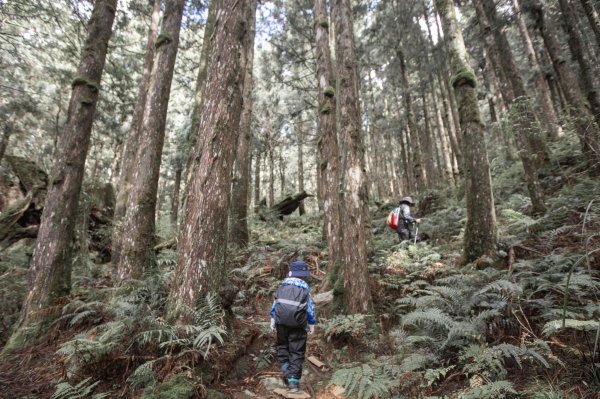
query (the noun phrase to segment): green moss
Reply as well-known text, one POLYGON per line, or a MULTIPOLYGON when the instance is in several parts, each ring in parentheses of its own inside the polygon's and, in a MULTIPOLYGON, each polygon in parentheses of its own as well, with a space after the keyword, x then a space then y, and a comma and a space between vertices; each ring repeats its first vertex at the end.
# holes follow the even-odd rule
POLYGON ((330 114, 332 110, 332 108, 330 104, 326 104, 321 108, 320 108, 319 112, 322 114, 330 114))
POLYGON ((318 21, 318 25, 324 28, 328 29, 329 27, 329 22, 326 18, 318 21))
POLYGON ((332 86, 328 86, 324 91, 323 93, 326 97, 330 97, 331 98, 335 96, 335 90, 332 86))
POLYGON ((328 163, 328 161, 326 160, 322 160, 320 163, 320 169, 323 170, 327 167, 328 163))
POLYGON ((93 81, 82 76, 76 76, 72 82, 72 87, 78 86, 81 85, 87 85, 90 90, 94 92, 98 92, 100 90, 100 86, 99 83, 93 81))
POLYGON ((451 83, 452 87, 462 86, 460 85, 466 84, 474 88, 475 88, 477 84, 476 81, 476 77, 472 70, 468 69, 460 69, 457 73, 453 75, 451 79, 451 83))
POLYGON ((164 44, 169 43, 173 41, 173 38, 171 34, 166 32, 162 32, 164 33, 160 33, 156 39, 155 46, 155 48, 157 48, 164 44))

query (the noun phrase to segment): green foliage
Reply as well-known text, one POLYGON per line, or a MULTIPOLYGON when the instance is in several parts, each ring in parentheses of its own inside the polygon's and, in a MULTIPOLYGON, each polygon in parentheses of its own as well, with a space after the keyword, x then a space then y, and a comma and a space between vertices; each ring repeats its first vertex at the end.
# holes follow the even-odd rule
POLYGON ((110 396, 109 393, 102 393, 92 394, 96 387, 100 381, 97 381, 90 384, 89 385, 90 377, 83 380, 74 386, 67 382, 63 382, 56 385, 56 390, 50 399, 82 399, 86 398, 95 399, 102 399, 110 396))
POLYGON ((504 381, 498 381, 492 382, 473 388, 459 396, 459 399, 501 399, 511 397, 507 394, 512 394, 516 395, 519 393, 515 390, 512 382, 502 380, 504 381))
POLYGON ((343 387, 348 395, 356 394, 359 399, 381 398, 388 397, 391 390, 399 385, 399 381, 396 375, 386 373, 383 367, 373 368, 368 364, 363 364, 360 366, 346 369, 342 369, 335 371, 330 380, 328 385, 337 385, 343 387))
POLYGON ((598 319, 592 320, 581 320, 567 319, 563 320, 562 319, 558 320, 553 320, 546 323, 543 328, 542 334, 547 337, 549 337, 559 332, 569 329, 580 331, 594 332, 600 328, 600 322, 598 319))
POLYGON ((180 373, 175 375, 168 380, 156 386, 156 388, 149 390, 143 394, 142 399, 187 399, 193 397, 194 391, 194 384, 186 377, 185 373, 180 373))
POLYGON ((369 315, 359 314, 355 314, 351 315, 340 315, 334 317, 323 326, 327 340, 331 340, 333 339, 337 340, 358 339, 364 336, 366 332, 366 318, 369 315))

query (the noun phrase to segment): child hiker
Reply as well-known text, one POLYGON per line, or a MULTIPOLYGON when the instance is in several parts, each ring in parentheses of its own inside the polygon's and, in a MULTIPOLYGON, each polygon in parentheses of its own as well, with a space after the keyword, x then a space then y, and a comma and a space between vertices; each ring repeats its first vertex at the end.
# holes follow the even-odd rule
POLYGON ((310 288, 304 279, 310 275, 306 262, 301 260, 290 263, 288 277, 284 279, 275 294, 275 299, 270 312, 271 318, 271 330, 276 332, 277 357, 283 376, 287 383, 290 392, 299 392, 299 383, 302 373, 302 368, 304 360, 307 340, 307 327, 310 334, 314 333, 315 321, 314 303, 310 295, 310 288))

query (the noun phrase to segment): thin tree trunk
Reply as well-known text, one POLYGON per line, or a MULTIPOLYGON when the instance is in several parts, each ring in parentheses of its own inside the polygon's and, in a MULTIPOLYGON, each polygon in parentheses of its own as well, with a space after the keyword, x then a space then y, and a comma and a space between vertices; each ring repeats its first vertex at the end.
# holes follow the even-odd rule
POLYGON ((281 198, 285 197, 286 196, 285 189, 285 175, 286 165, 283 158, 283 149, 282 145, 279 149, 279 160, 278 158, 280 181, 280 194, 281 198))
POLYGON ((226 269, 226 254, 228 239, 227 221, 230 204, 231 175, 241 119, 245 63, 244 38, 250 31, 249 23, 246 19, 248 2, 238 0, 222 0, 217 3, 215 30, 211 41, 206 88, 201 107, 202 117, 199 128, 199 137, 204 144, 201 149, 196 146, 188 196, 185 206, 183 224, 178 243, 177 263, 173 287, 169 295, 167 306, 167 314, 170 319, 186 318, 185 308, 194 308, 199 298, 211 292, 217 292, 222 285, 226 269))
POLYGON ((442 24, 449 49, 450 66, 453 72, 452 83, 456 96, 460 113, 460 122, 465 164, 464 169, 465 175, 467 206, 467 222, 464 238, 464 262, 471 262, 483 255, 494 255, 496 248, 496 221, 489 163, 484 136, 484 126, 481 120, 477 101, 476 78, 470 66, 461 31, 456 19, 453 0, 437 0, 436 4, 442 20, 442 24))
POLYGON ((418 192, 425 190, 425 183, 427 180, 427 176, 425 168, 423 165, 423 151, 419 139, 421 134, 415 121, 415 118, 412 103, 411 89, 409 85, 404 54, 402 48, 396 48, 396 55, 400 63, 401 81, 403 92, 403 99, 408 127, 411 141, 411 145, 410 149, 413 162, 411 171, 412 170, 415 182, 415 190, 418 192))
POLYGON ((269 188, 268 186, 269 204, 267 205, 272 206, 275 202, 275 196, 274 192, 275 188, 275 169, 274 154, 274 150, 272 147, 272 143, 268 143, 268 150, 269 174, 269 188))
POLYGON ((246 18, 249 23, 249 32, 244 43, 246 56, 246 62, 244 74, 243 101, 243 107, 240 119, 239 134, 234 173, 234 183, 232 187, 232 199, 230 219, 230 239, 233 244, 239 247, 246 247, 249 241, 248 210, 250 192, 252 141, 252 132, 251 128, 253 103, 252 103, 254 46, 257 0, 249 0, 248 14, 246 18))
POLYGON ((596 47, 600 46, 600 18, 597 11, 594 8, 592 4, 592 0, 580 0, 584 10, 587 18, 591 26, 595 36, 596 40, 596 47))
POLYGON ((176 231, 177 225, 180 197, 180 190, 182 174, 182 166, 177 164, 175 171, 175 175, 174 184, 171 201, 171 207, 170 220, 171 224, 176 231))
POLYGON ((139 144, 142 120, 146 104, 147 93, 154 60, 155 49, 155 45, 160 15, 162 0, 154 0, 145 50, 145 55, 141 78, 138 89, 137 99, 132 118, 131 128, 125 146, 117 191, 113 223, 114 227, 112 241, 111 259, 113 264, 117 265, 120 259, 123 229, 125 228, 123 221, 126 211, 128 196, 131 190, 134 171, 136 154, 139 144))
POLYGON ((254 150, 256 154, 255 156, 254 167, 255 165, 254 172, 254 212, 256 215, 259 211, 260 195, 260 179, 261 153, 258 148, 254 150))
POLYGON ((66 122, 57 142, 57 155, 55 163, 50 174, 50 182, 30 267, 28 290, 15 331, 2 352, 8 353, 23 346, 28 338, 44 330, 60 309, 64 298, 70 293, 71 281, 72 247, 74 236, 74 230, 85 165, 106 56, 117 4, 117 0, 97 0, 88 23, 88 35, 84 44, 76 76, 72 83, 72 90, 66 122))
POLYGON ((380 145, 380 133, 377 124, 377 114, 376 105, 374 97, 374 88, 370 71, 369 71, 367 80, 369 96, 371 106, 370 125, 372 133, 373 147, 373 158, 374 162, 373 167, 373 174, 379 200, 387 196, 387 194, 384 188, 383 183, 385 179, 385 172, 382 176, 382 167, 379 153, 380 145))
POLYGON ((372 303, 368 280, 366 235, 368 216, 365 211, 365 207, 368 202, 367 181, 364 171, 364 148, 362 142, 359 97, 359 84, 357 58, 355 50, 351 5, 349 0, 333 0, 332 5, 332 12, 335 29, 336 68, 338 83, 339 121, 339 135, 347 152, 343 168, 345 174, 342 203, 342 213, 346 219, 342 238, 343 298, 344 308, 350 313, 369 313, 372 309, 372 303))
POLYGON ((518 0, 512 0, 512 3, 516 17, 519 29, 530 65, 532 69, 534 82, 536 90, 537 103, 542 116, 541 122, 547 131, 550 138, 557 140, 562 134, 562 130, 556 113, 552 101, 550 90, 542 72, 526 25, 522 16, 518 0))
POLYGON ((576 17, 572 8, 566 0, 559 0, 560 7, 562 12, 563 19, 568 36, 568 41, 569 47, 580 68, 580 72, 582 85, 586 90, 587 98, 597 125, 600 126, 600 98, 596 88, 591 66, 588 61, 584 56, 583 43, 578 31, 576 17))
POLYGON ((339 281, 341 264, 340 259, 341 231, 340 227, 339 166, 339 148, 336 127, 336 97, 335 84, 329 42, 329 21, 327 11, 326 0, 315 0, 314 7, 315 20, 314 24, 316 49, 318 93, 318 130, 319 176, 319 190, 323 205, 323 226, 329 249, 328 283, 332 285, 339 281))
MULTIPOLYGON (((297 129, 298 159, 298 192, 304 192, 304 167, 303 152, 304 134, 302 125, 300 124, 297 129)), ((304 201, 301 201, 298 209, 299 211, 299 215, 301 216, 305 214, 305 208, 304 201)))
POLYGON ((593 167, 600 164, 600 145, 598 135, 598 125, 593 124, 594 118, 579 88, 579 82, 576 74, 571 68, 562 52, 561 46, 557 36, 556 29, 552 20, 547 17, 544 4, 536 0, 528 0, 526 9, 531 15, 544 40, 544 44, 556 73, 559 86, 562 90, 569 106, 568 111, 573 113, 576 134, 577 134, 581 144, 582 150, 588 160, 589 164, 593 167))
POLYGON ((150 79, 136 156, 131 190, 128 196, 125 217, 127 224, 127 234, 121 235, 121 252, 118 263, 117 272, 118 280, 121 284, 133 279, 140 279, 145 269, 153 267, 155 260, 155 218, 161 157, 164 141, 167 112, 171 85, 178 48, 180 30, 185 0, 171 0, 166 3, 165 14, 161 28, 161 32, 155 43, 156 56, 150 79))
POLYGON ((522 162, 529 195, 532 203, 532 214, 543 214, 546 209, 544 203, 543 194, 538 176, 538 169, 548 160, 548 153, 545 143, 537 133, 537 121, 530 104, 521 76, 514 59, 506 38, 500 29, 496 16, 495 6, 493 0, 473 0, 484 42, 490 52, 494 52, 510 80, 515 99, 510 104, 516 138, 521 149, 519 155, 522 162), (489 37, 492 32, 493 40, 489 37), (491 28, 488 20, 492 24, 491 28))

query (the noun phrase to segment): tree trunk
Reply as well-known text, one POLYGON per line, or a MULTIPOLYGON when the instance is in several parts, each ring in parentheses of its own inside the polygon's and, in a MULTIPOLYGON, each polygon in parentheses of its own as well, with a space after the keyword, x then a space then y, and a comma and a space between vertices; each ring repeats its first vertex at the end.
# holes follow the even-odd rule
POLYGON ((456 19, 453 0, 437 0, 436 4, 441 17, 443 30, 449 49, 449 58, 451 69, 453 73, 452 82, 460 112, 460 120, 463 149, 467 205, 467 222, 464 238, 464 262, 471 262, 483 255, 494 255, 496 248, 496 220, 489 164, 484 136, 484 126, 481 120, 477 101, 476 82, 476 77, 469 64, 468 56, 460 29, 456 19))
POLYGON ((420 139, 421 133, 415 121, 414 113, 412 103, 411 89, 409 85, 404 54, 402 48, 396 48, 396 55, 400 63, 401 81, 403 92, 403 98, 411 144, 409 150, 413 161, 412 170, 415 181, 415 191, 419 192, 424 190, 427 179, 426 169, 423 165, 422 147, 420 143, 420 139))
POLYGON ((249 241, 248 210, 250 191, 252 142, 252 132, 251 128, 252 116, 253 66, 257 0, 249 0, 246 19, 249 25, 249 32, 244 42, 244 49, 246 57, 243 92, 243 107, 240 119, 239 134, 234 173, 234 183, 232 187, 232 199, 230 219, 230 237, 232 244, 241 247, 246 247, 249 241))
POLYGON ((279 147, 279 157, 278 162, 279 168, 280 192, 280 196, 282 197, 286 195, 285 188, 285 179, 286 175, 285 173, 286 167, 286 163, 284 162, 283 153, 283 146, 279 147))
POLYGON ((540 32, 545 46, 557 76, 558 83, 563 92, 569 107, 568 111, 573 113, 576 133, 580 141, 583 153, 586 157, 590 166, 600 165, 600 145, 598 137, 598 125, 593 125, 594 118, 579 88, 579 82, 576 73, 572 70, 563 54, 553 21, 547 16, 544 4, 536 0, 527 0, 525 9, 532 14, 531 15, 536 27, 540 32))
POLYGON ((206 88, 201 107, 202 116, 199 128, 199 137, 204 144, 201 148, 196 146, 188 196, 185 206, 183 224, 179 238, 176 270, 173 288, 169 294, 167 312, 169 319, 185 318, 184 312, 186 308, 194 308, 198 299, 210 292, 217 292, 221 286, 226 269, 226 253, 228 238, 227 221, 230 203, 231 176, 239 130, 242 108, 242 96, 245 66, 244 51, 245 37, 250 31, 249 21, 246 21, 248 2, 237 0, 222 0, 217 3, 215 30, 211 41, 206 88))
POLYGON ((379 154, 380 146, 380 133, 377 124, 377 120, 378 118, 376 105, 374 97, 374 87, 372 81, 371 72, 369 69, 367 76, 369 99, 371 105, 371 109, 369 119, 369 124, 372 135, 373 171, 372 172, 373 179, 376 186, 377 198, 380 200, 388 196, 383 184, 387 178, 385 174, 382 174, 383 170, 381 163, 381 158, 379 154))
POLYGON ((315 18, 314 26, 315 34, 317 68, 318 94, 318 133, 319 173, 320 179, 319 192, 322 199, 324 215, 323 224, 328 244, 329 254, 328 280, 332 285, 338 280, 341 268, 340 250, 341 242, 339 180, 339 150, 336 126, 336 98, 335 83, 329 43, 329 21, 327 13, 326 0, 315 0, 314 12, 315 18))
POLYGON ((173 191, 171 201, 171 207, 170 220, 171 224, 176 231, 177 227, 178 213, 179 209, 180 195, 180 191, 182 172, 182 166, 177 164, 175 171, 175 177, 173 191))
POLYGON ((97 0, 88 23, 88 35, 84 44, 76 76, 72 83, 72 88, 67 120, 57 142, 57 157, 50 175, 50 184, 45 203, 37 239, 30 265, 28 293, 23 305, 20 319, 12 336, 3 351, 5 353, 20 348, 30 336, 44 329, 60 309, 65 296, 69 294, 71 286, 72 244, 74 237, 74 228, 92 127, 108 45, 111 34, 117 4, 117 0, 97 0))
POLYGON ((600 100, 593 76, 592 68, 588 61, 584 55, 583 43, 578 31, 576 17, 572 8, 566 0, 559 0, 561 10, 565 27, 568 35, 568 41, 569 47, 580 68, 580 72, 582 85, 586 90, 586 95, 597 125, 600 126, 600 100))
MULTIPOLYGON (((199 153, 194 149, 199 145, 201 149, 202 144, 198 144, 199 131, 199 127, 201 119, 201 106, 206 85, 207 73, 207 67, 209 60, 209 55, 211 39, 214 33, 216 13, 216 4, 218 0, 208 0, 208 6, 207 19, 204 27, 202 47, 201 51, 194 95, 194 102, 191 117, 191 125, 187 142, 187 146, 189 153, 187 158, 185 171, 186 193, 189 183, 191 167, 193 162, 192 155, 199 153)), ((184 198, 188 197, 184 192, 184 198)))
POLYGON ((274 192, 275 188, 275 169, 274 154, 274 150, 272 147, 272 143, 268 143, 268 150, 269 174, 269 185, 268 189, 269 201, 269 206, 272 206, 275 202, 275 196, 274 192))
POLYGON ((1 162, 4 156, 11 135, 14 129, 14 123, 11 115, 5 122, 5 123, 2 136, 0 139, 0 162, 1 162))
POLYGON ((181 23, 185 0, 171 0, 166 3, 160 34, 155 41, 156 56, 150 79, 134 167, 132 186, 128 197, 125 216, 127 223, 127 234, 121 236, 121 250, 117 270, 118 279, 121 284, 133 279, 140 279, 145 269, 155 266, 155 218, 161 157, 164 141, 165 129, 170 90, 178 48, 181 23))
POLYGON ((258 213, 259 209, 260 197, 260 174, 261 156, 261 152, 257 147, 255 150, 256 156, 255 154, 254 185, 254 213, 258 213))
POLYGON ((155 45, 160 15, 162 0, 154 0, 147 40, 146 45, 146 50, 141 78, 138 89, 137 99, 132 118, 131 127, 122 157, 122 163, 117 191, 117 196, 113 221, 113 231, 111 257, 113 264, 117 265, 119 262, 121 251, 123 229, 125 228, 123 221, 126 211, 127 200, 131 189, 137 151, 139 144, 142 120, 145 108, 149 82, 154 60, 155 49, 155 45))
MULTIPOLYGON (((298 157, 298 191, 303 192, 304 190, 304 173, 303 150, 304 134, 302 125, 300 123, 297 130, 298 157)), ((301 216, 305 214, 305 207, 304 202, 301 202, 299 206, 299 215, 301 216)))
POLYGON ((593 31, 596 38, 596 47, 600 46, 600 18, 597 11, 594 8, 592 4, 592 0, 580 0, 584 10, 587 18, 591 26, 593 31))
MULTIPOLYGON (((365 206, 368 202, 367 183, 364 168, 364 150, 361 133, 361 115, 359 101, 359 84, 357 58, 355 50, 351 5, 349 0, 334 0, 332 4, 332 12, 335 28, 336 65, 338 85, 339 117, 339 136, 347 150, 344 167, 345 173, 342 204, 342 214, 346 215, 347 222, 344 227, 342 242, 343 294, 345 310, 351 313, 369 313, 372 309, 371 295, 368 280, 366 236, 368 217, 365 211, 365 206)), ((341 288, 336 284, 335 288, 341 288)))
POLYGON ((537 132, 539 130, 537 120, 530 103, 519 71, 512 55, 512 51, 496 17, 495 6, 493 0, 473 0, 484 42, 490 52, 494 52, 511 84, 515 97, 509 105, 511 109, 512 117, 516 139, 520 148, 519 155, 523 165, 525 178, 532 205, 532 214, 543 214, 546 209, 544 203, 543 194, 538 176, 538 170, 548 159, 548 152, 545 143, 537 132), (491 32, 493 36, 493 40, 489 37, 491 32))
POLYGON ((550 90, 542 72, 526 25, 522 16, 518 0, 512 0, 512 4, 514 9, 519 30, 533 74, 533 78, 536 90, 537 103, 542 117, 541 122, 548 133, 549 137, 555 140, 559 138, 562 134, 562 130, 553 104, 550 90))

